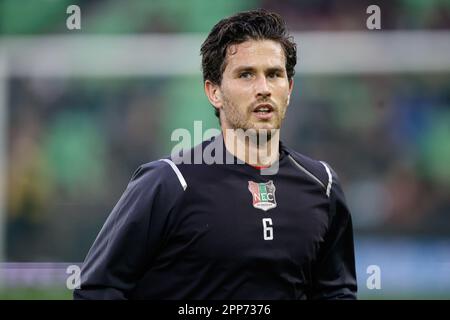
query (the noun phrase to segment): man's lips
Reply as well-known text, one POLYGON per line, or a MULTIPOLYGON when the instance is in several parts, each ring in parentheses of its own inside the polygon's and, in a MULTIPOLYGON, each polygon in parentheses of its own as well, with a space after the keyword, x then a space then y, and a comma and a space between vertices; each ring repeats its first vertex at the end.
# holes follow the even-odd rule
POLYGON ((259 104, 254 108, 252 113, 256 116, 255 117, 261 120, 268 120, 272 118, 274 111, 274 109, 272 105, 270 104, 259 104))
POLYGON ((273 112, 274 109, 272 105, 270 104, 265 103, 263 104, 258 104, 253 110, 253 112, 273 112))

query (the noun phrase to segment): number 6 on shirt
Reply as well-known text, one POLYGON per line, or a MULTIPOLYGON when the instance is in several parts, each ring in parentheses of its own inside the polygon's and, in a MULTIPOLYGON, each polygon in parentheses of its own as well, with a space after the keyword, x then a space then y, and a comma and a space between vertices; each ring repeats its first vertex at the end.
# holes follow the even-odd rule
POLYGON ((271 218, 263 218, 262 220, 263 226, 263 230, 264 240, 273 240, 273 226, 272 228, 273 223, 271 218))

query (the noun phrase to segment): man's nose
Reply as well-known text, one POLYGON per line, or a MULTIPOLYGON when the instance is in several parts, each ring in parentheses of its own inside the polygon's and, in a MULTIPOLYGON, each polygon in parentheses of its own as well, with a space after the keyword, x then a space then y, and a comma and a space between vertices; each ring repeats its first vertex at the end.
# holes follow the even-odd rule
POLYGON ((256 93, 257 97, 270 97, 271 94, 268 82, 266 78, 267 77, 262 76, 258 78, 256 84, 256 93))

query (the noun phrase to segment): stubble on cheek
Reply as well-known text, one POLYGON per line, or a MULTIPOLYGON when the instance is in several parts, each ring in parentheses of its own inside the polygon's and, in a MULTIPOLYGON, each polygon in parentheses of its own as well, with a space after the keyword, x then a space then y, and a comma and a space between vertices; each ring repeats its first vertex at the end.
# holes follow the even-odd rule
POLYGON ((232 129, 248 129, 251 127, 250 118, 251 114, 248 107, 244 110, 240 110, 238 106, 236 106, 225 94, 223 98, 224 102, 223 109, 226 117, 232 129))

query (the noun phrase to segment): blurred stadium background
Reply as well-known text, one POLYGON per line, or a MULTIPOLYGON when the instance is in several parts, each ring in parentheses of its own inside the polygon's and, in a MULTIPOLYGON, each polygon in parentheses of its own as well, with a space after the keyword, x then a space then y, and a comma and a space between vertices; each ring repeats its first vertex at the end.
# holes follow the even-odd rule
POLYGON ((100 228, 138 165, 167 155, 174 145, 170 138, 174 128, 192 129, 194 120, 203 120, 203 128, 218 128, 217 122, 202 90, 199 47, 206 34, 218 20, 237 11, 261 7, 277 11, 285 18, 299 48, 295 90, 282 134, 284 141, 299 151, 330 163, 340 175, 354 219, 359 295, 362 299, 450 299, 450 0, 333 1, 219 0, 82 1, 60 0, 0 0, 0 299, 71 299, 71 291, 66 288, 66 265, 81 263, 100 228), (68 31, 66 27, 66 7, 75 3, 81 7, 81 30, 68 31), (366 9, 371 3, 381 7, 381 30, 369 31, 366 27, 366 9), (381 290, 369 290, 366 285, 369 265, 378 265, 381 270, 381 290))

